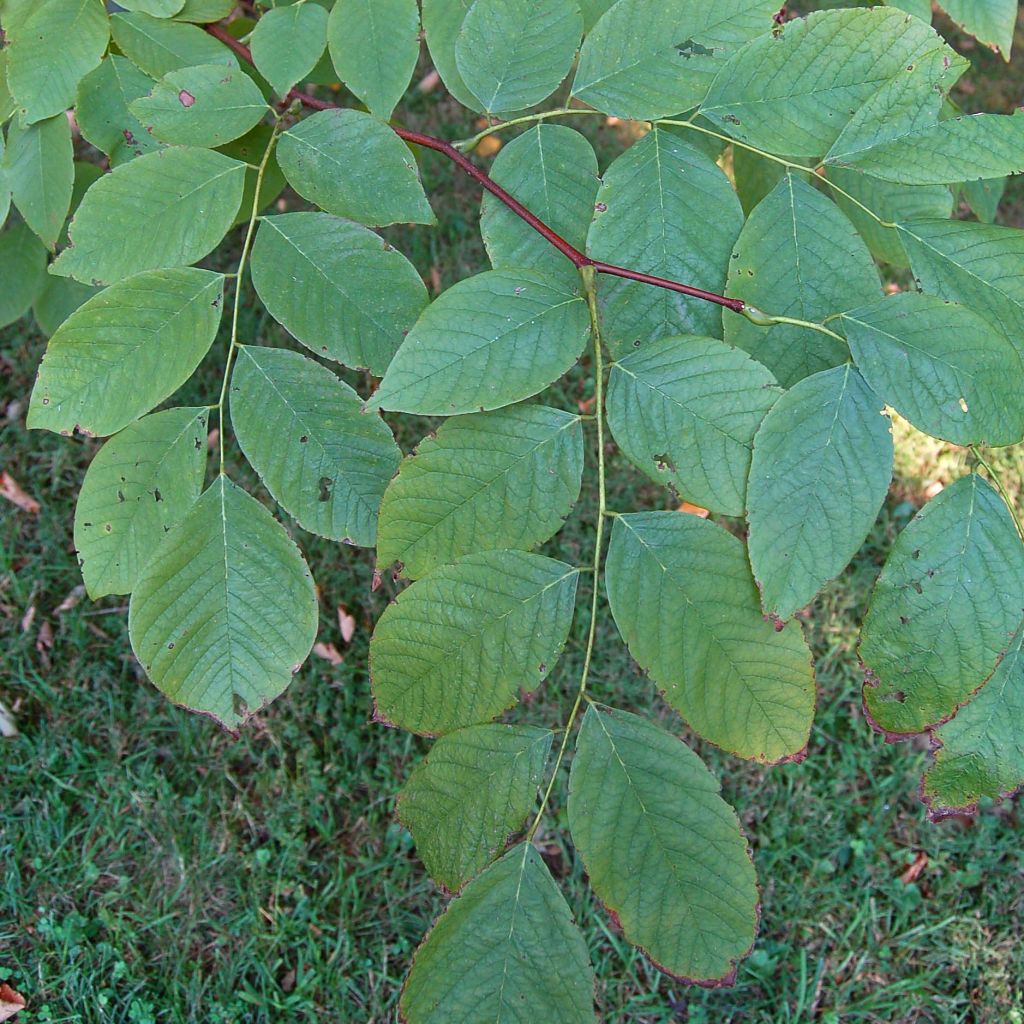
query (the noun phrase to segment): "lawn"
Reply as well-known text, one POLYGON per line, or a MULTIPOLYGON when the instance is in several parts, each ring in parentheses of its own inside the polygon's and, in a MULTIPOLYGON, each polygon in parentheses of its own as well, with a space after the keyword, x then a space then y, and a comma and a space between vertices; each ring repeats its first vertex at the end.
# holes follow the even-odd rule
MULTIPOLYGON (((30 1001, 19 1021, 148 1024, 337 1021, 380 1024, 394 1019, 399 988, 413 951, 444 902, 393 815, 396 793, 427 744, 372 722, 365 653, 372 625, 395 589, 389 582, 373 593, 371 555, 293 530, 320 585, 321 642, 333 645, 341 660, 313 656, 286 693, 236 739, 208 721, 171 707, 145 679, 130 653, 123 599, 82 599, 70 530, 74 499, 97 442, 24 431, 25 402, 46 340, 30 322, 0 331, 0 465, 41 505, 37 515, 0 503, 0 701, 13 714, 21 735, 0 741, 0 976, 30 1001), (341 636, 338 609, 356 620, 350 643, 341 636)), ((855 626, 893 539, 936 486, 965 471, 964 453, 902 427, 898 476, 877 524, 854 563, 809 610, 804 623, 818 663, 819 711, 806 761, 765 770, 729 757, 698 740, 658 699, 610 627, 599 634, 591 690, 595 699, 628 709, 656 709, 668 728, 690 741, 718 774, 750 837, 764 895, 760 938, 732 990, 685 989, 648 966, 588 896, 573 903, 597 969, 603 1019, 614 1024, 847 1022, 1024 1024, 1024 857, 1018 801, 984 808, 978 817, 929 824, 915 790, 928 756, 922 744, 885 744, 861 714, 855 626)), ((425 182, 443 219, 440 229, 390 232, 437 290, 485 266, 475 222, 478 193, 431 153, 422 159, 425 182)), ((527 711, 531 723, 558 726, 580 665, 589 604, 583 593, 568 652, 527 711)), ((961 100, 1006 111, 1021 98, 1024 60, 1011 70, 975 48, 976 93, 961 100)), ((610 507, 621 510, 675 507, 673 502, 612 452, 610 507)), ((472 133, 439 91, 414 96, 402 114, 409 126, 455 137, 472 133)), ((555 877, 570 882, 581 869, 564 843, 564 774, 538 842, 555 877)), ((574 516, 545 550, 573 563, 588 548, 597 501, 586 492, 574 516)), ((221 337, 203 370, 175 404, 212 401, 227 340, 221 337)), ((248 342, 289 345, 283 331, 261 312, 245 308, 241 336, 248 342)), ((588 126, 605 161, 622 145, 620 126, 588 126)), ((581 375, 568 377, 559 395, 566 409, 587 398, 581 375)), ((1019 196, 1009 195, 1001 220, 1024 223, 1019 196)), ((1009 451, 1002 460, 1020 491, 1020 455, 1009 451)), ((399 438, 407 450, 430 425, 420 421, 399 438)), ((236 459, 231 474, 255 485, 236 459)))

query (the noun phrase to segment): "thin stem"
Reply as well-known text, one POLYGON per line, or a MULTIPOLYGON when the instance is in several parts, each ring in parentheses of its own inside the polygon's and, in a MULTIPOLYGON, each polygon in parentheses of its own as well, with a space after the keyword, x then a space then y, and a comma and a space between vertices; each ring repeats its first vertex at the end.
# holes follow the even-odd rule
POLYGON ((585 646, 584 661, 577 693, 565 726, 559 750, 539 808, 527 833, 527 841, 532 841, 547 807, 568 747, 569 739, 585 698, 595 643, 598 617, 602 552, 606 511, 606 477, 605 462, 603 354, 596 293, 596 270, 592 267, 580 267, 583 290, 587 299, 593 340, 595 368, 595 402, 597 429, 598 510, 595 534, 593 566, 593 589, 591 605, 591 616, 585 646))
POLYGON ((253 201, 249 219, 235 277, 235 285, 229 346, 225 364, 222 386, 217 404, 219 436, 219 472, 223 475, 225 464, 224 441, 224 408, 231 371, 238 344, 238 327, 243 280, 251 248, 260 207, 260 199, 265 173, 282 125, 281 117, 277 117, 267 146, 257 171, 253 201))
POLYGON ((843 196, 872 218, 882 227, 895 228, 897 224, 885 220, 855 197, 837 185, 824 174, 813 168, 781 157, 721 133, 709 129, 690 120, 663 119, 657 123, 687 128, 731 144, 793 170, 797 170, 814 176, 827 184, 830 189, 843 196))
POLYGON ((455 148, 464 153, 471 152, 484 139, 491 135, 510 127, 526 124, 536 123, 557 117, 583 115, 597 115, 606 116, 600 111, 590 108, 576 108, 562 107, 538 113, 526 115, 494 124, 468 138, 454 142, 455 148))
POLYGON ((847 339, 841 335, 831 330, 822 323, 784 316, 778 316, 765 313, 755 307, 748 305, 740 312, 755 325, 767 327, 785 324, 810 329, 828 336, 840 342, 844 345, 848 344, 847 339))
POLYGON ((976 445, 971 445, 969 449, 977 461, 986 471, 1002 497, 1008 509, 1020 536, 1024 541, 1024 526, 1015 506, 1002 481, 1001 477, 984 457, 976 445))

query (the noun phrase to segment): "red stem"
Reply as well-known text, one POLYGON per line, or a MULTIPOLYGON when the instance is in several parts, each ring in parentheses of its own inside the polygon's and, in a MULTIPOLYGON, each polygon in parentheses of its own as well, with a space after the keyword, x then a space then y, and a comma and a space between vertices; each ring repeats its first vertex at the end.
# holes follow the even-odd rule
MULTIPOLYGON (((575 267, 591 266, 598 273, 630 280, 677 292, 701 300, 717 304, 736 312, 741 312, 746 308, 743 299, 732 298, 682 283, 592 259, 556 233, 553 229, 537 217, 450 143, 432 136, 391 125, 393 131, 404 140, 442 154, 452 161, 572 262, 575 267)), ((206 31, 224 43, 249 64, 253 63, 250 49, 232 35, 220 24, 205 25, 206 31)), ((312 109, 321 110, 337 109, 335 105, 293 88, 284 99, 283 105, 295 100, 312 109)))

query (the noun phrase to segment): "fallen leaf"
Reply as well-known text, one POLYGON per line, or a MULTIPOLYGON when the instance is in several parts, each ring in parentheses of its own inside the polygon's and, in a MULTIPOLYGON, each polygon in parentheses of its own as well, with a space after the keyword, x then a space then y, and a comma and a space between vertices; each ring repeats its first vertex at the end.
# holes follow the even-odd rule
MULTIPOLYGON (((18 736, 19 734, 15 720, 10 711, 0 702, 0 737, 7 738, 13 738, 18 736)), ((2 991, 0 991, 0 997, 2 997, 2 991)), ((2 998, 0 998, 0 1004, 2 1004, 2 998)))
POLYGON ((356 628, 356 620, 344 607, 339 605, 337 610, 338 614, 338 620, 342 638, 345 644, 349 644, 353 638, 356 628))
POLYGON ((317 642, 313 647, 312 652, 316 656, 329 662, 333 666, 337 666, 343 663, 344 657, 332 643, 317 642))
POLYGON ((684 501, 678 507, 677 511, 693 515, 706 519, 709 514, 709 510, 700 506, 684 501))
POLYGON ((436 70, 432 70, 421 79, 416 88, 419 92, 424 93, 429 92, 437 88, 441 81, 439 74, 436 70))
POLYGON ((73 588, 65 598, 55 610, 55 614, 62 614, 75 608, 80 602, 85 594, 85 588, 83 584, 79 584, 73 588))
POLYGON ((0 495, 24 511, 30 514, 38 514, 41 506, 37 501, 26 493, 10 474, 5 471, 0 474, 0 495))
POLYGON ((928 864, 928 857, 925 852, 919 851, 916 855, 912 863, 900 874, 899 879, 903 884, 910 884, 916 882, 928 864))
POLYGON ((0 1022, 9 1020, 26 1006, 26 999, 5 983, 0 983, 0 1022))
POLYGON ((20 627, 22 633, 28 633, 32 626, 36 613, 36 607, 33 603, 24 614, 21 620, 20 627))
POLYGON ((52 649, 54 640, 52 626, 48 620, 44 620, 39 629, 35 646, 37 651, 41 652, 52 649))

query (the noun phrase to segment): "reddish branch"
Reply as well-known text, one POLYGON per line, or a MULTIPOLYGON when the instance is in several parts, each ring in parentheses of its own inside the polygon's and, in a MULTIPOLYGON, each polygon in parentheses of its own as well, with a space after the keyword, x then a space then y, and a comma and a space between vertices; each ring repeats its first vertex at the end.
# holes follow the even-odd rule
MULTIPOLYGON (((571 261, 578 268, 589 266, 594 268, 595 272, 651 285, 717 304, 740 313, 746 308, 743 300, 729 297, 693 286, 592 259, 556 233, 552 228, 537 217, 450 143, 432 136, 391 125, 394 132, 404 140, 442 154, 457 165, 571 261)), ((206 25, 206 30, 229 47, 249 64, 253 63, 250 49, 220 25, 206 25)), ((297 100, 313 110, 335 109, 335 105, 293 88, 284 100, 285 104, 297 100)))

